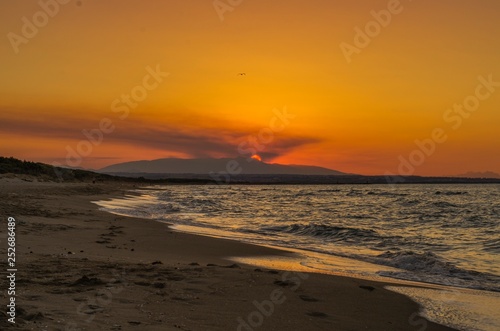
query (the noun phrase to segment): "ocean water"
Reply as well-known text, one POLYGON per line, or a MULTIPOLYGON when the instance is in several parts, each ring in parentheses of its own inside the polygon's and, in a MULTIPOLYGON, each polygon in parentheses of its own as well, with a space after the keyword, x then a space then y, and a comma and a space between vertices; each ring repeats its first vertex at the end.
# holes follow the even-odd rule
POLYGON ((180 230, 234 239, 246 242, 297 249, 318 254, 303 263, 319 270, 352 274, 380 276, 468 289, 486 291, 498 299, 500 290, 500 185, 285 185, 239 185, 227 186, 207 185, 191 186, 174 185, 143 188, 124 198, 97 202, 103 209, 118 214, 150 218, 170 223, 180 230), (340 258, 353 263, 334 263, 320 256, 340 258))

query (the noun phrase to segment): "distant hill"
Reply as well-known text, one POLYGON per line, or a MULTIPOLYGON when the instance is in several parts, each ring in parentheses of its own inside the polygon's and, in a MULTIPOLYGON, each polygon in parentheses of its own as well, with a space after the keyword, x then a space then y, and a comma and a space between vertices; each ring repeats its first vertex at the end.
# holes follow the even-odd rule
POLYGON ((301 165, 292 165, 272 164, 246 158, 240 157, 235 159, 225 158, 216 159, 212 158, 187 159, 169 158, 146 161, 146 160, 121 163, 108 166, 99 170, 102 173, 141 173, 150 174, 154 173, 159 174, 201 174, 218 173, 222 171, 227 171, 228 165, 237 169, 241 169, 240 175, 337 175, 347 175, 347 174, 331 169, 313 166, 301 165))
MULTIPOLYGON (((154 173, 114 173, 118 176, 77 169, 55 167, 42 163, 19 160, 11 157, 0 157, 0 178, 7 177, 13 177, 31 181, 35 178, 39 181, 66 182, 129 182, 147 184, 158 184, 162 185, 169 184, 222 184, 230 182, 224 180, 224 176, 220 176, 222 182, 212 177, 209 173, 193 174, 180 173, 176 174, 154 173)), ((407 177, 366 176, 345 174, 332 170, 318 167, 302 166, 284 166, 294 172, 297 167, 303 171, 324 171, 333 172, 334 174, 305 175, 289 174, 244 174, 231 177, 230 183, 237 184, 388 184, 392 183, 403 184, 450 184, 459 183, 463 184, 492 183, 500 184, 500 178, 428 177, 411 176, 407 177), (339 177, 338 173, 343 174, 339 177)), ((248 162, 244 159, 238 161, 248 162)))
POLYGON ((456 177, 465 178, 489 178, 500 179, 500 174, 494 172, 488 171, 486 172, 468 172, 464 174, 456 176, 456 177))

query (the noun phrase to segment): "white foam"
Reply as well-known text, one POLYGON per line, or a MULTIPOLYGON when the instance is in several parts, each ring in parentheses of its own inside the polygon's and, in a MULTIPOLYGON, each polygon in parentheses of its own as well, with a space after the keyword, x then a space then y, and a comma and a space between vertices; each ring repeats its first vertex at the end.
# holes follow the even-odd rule
POLYGON ((386 289, 408 296, 423 307, 421 315, 431 321, 461 330, 474 331, 496 331, 500 330, 500 312, 498 308, 500 305, 500 293, 453 288, 449 287, 435 288, 426 288, 391 286, 387 286, 386 289))

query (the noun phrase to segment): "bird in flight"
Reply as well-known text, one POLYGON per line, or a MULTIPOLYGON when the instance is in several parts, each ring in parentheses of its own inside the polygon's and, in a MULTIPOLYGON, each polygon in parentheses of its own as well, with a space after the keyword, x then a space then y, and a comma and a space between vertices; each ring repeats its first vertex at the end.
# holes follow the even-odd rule
POLYGON ((246 76, 246 73, 238 73, 238 76, 246 76))

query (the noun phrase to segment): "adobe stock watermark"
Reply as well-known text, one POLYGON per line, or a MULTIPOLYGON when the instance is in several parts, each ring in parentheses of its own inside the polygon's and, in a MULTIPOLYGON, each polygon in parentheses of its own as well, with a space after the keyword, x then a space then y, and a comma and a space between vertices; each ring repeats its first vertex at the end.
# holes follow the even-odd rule
MULTIPOLYGON (((271 144, 275 138, 275 134, 283 131, 291 122, 290 120, 295 118, 297 116, 287 112, 287 107, 285 106, 283 110, 273 109, 274 116, 271 118, 267 127, 261 129, 257 134, 248 136, 238 146, 238 153, 243 156, 247 155, 246 161, 249 162, 257 161, 251 157, 257 155, 266 149, 266 145, 271 144)), ((218 172, 210 172, 209 175, 213 179, 219 184, 229 184, 232 176, 239 175, 243 170, 242 166, 238 160, 234 159, 227 162, 226 169, 218 172)))
POLYGON ((27 43, 38 35, 39 30, 47 26, 51 19, 55 17, 60 12, 61 6, 66 5, 73 0, 40 0, 38 3, 40 9, 30 17, 23 16, 21 19, 22 23, 22 26, 19 34, 12 32, 7 33, 7 37, 16 55, 20 52, 20 46, 27 43))
MULTIPOLYGON (((237 320, 238 324, 235 331, 253 331, 263 325, 266 317, 268 318, 272 316, 278 306, 282 305, 287 299, 283 290, 278 288, 273 290, 270 294, 268 299, 266 299, 260 302, 255 299, 252 303, 256 309, 248 314, 246 318, 238 317, 237 320)), ((287 271, 282 274, 281 281, 283 283, 291 284, 290 291, 295 292, 299 289, 303 281, 309 278, 309 274, 294 272, 289 272, 287 271)))
MULTIPOLYGON (((159 87, 164 80, 170 73, 162 71, 158 63, 154 69, 150 65, 145 68, 146 72, 141 83, 132 88, 128 94, 123 94, 112 102, 110 106, 111 112, 117 114, 119 120, 123 122, 130 114, 131 110, 136 108, 148 97, 149 93, 159 87)), ((87 130, 82 130, 83 139, 74 146, 66 145, 66 151, 65 166, 70 167, 76 167, 80 166, 84 158, 88 156, 93 152, 94 148, 100 145, 104 140, 105 135, 110 134, 116 129, 115 121, 106 117, 100 120, 93 129, 87 130)), ((63 179, 61 172, 54 168, 60 181, 64 180, 63 179)), ((53 167, 59 167, 63 166, 60 162, 52 162, 53 167)))
POLYGON ((228 12, 233 12, 236 7, 240 6, 243 2, 245 0, 214 0, 212 4, 221 22, 223 22, 225 18, 224 15, 228 12))
POLYGON ((370 45, 373 39, 379 36, 384 28, 386 28, 391 24, 393 17, 402 13, 404 8, 400 0, 389 0, 386 9, 378 10, 380 11, 372 10, 370 13, 373 19, 366 23, 363 28, 356 26, 354 29, 355 34, 353 40, 353 44, 343 42, 339 45, 342 52, 347 63, 351 63, 354 54, 360 55, 361 51, 370 45))
MULTIPOLYGON (((416 148, 411 151, 407 157, 400 155, 398 158, 399 163, 398 168, 398 176, 386 170, 385 176, 387 183, 392 184, 401 183, 405 181, 404 176, 410 176, 414 175, 417 168, 425 163, 425 161, 435 153, 438 145, 445 143, 448 139, 448 133, 450 129, 445 129, 438 127, 433 129, 429 136, 422 140, 415 140, 416 148)), ((451 130, 455 131, 461 128, 465 120, 471 117, 473 113, 479 109, 481 104, 492 96, 500 86, 500 82, 493 81, 493 74, 489 74, 487 77, 483 76, 478 77, 479 84, 476 87, 474 93, 464 98, 463 102, 454 104, 452 108, 447 109, 442 116, 444 122, 451 125, 451 130)))

